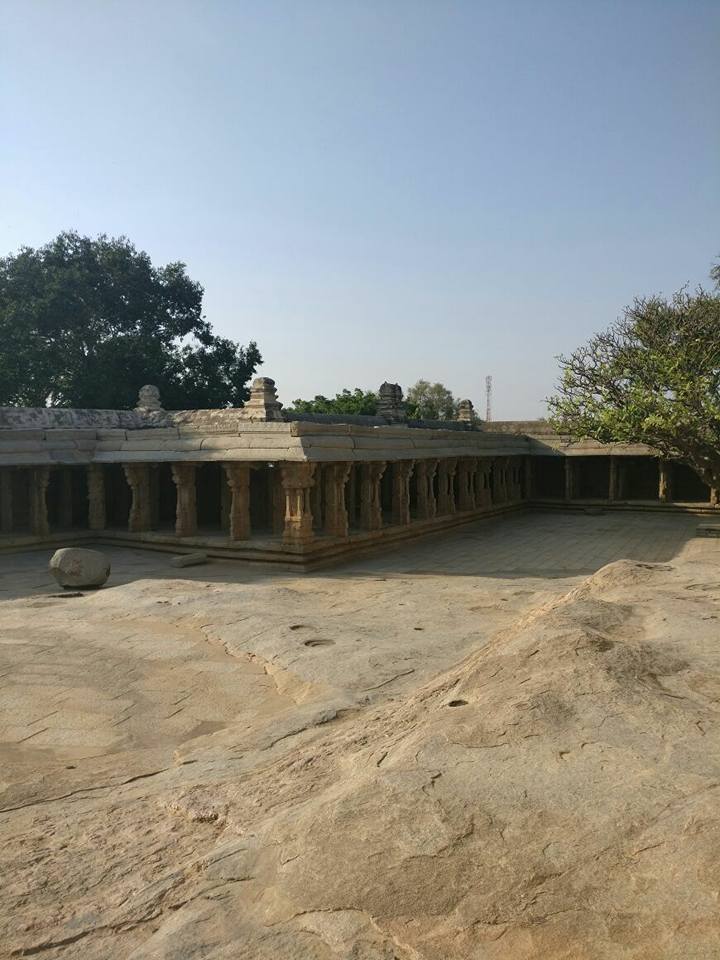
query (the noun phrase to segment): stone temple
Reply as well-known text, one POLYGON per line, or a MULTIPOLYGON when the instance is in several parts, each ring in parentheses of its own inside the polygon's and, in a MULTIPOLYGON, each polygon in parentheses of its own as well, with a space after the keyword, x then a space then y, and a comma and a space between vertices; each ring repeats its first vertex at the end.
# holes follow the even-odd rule
POLYGON ((407 419, 399 385, 385 382, 379 389, 378 416, 291 415, 283 413, 272 378, 255 379, 248 403, 240 409, 164 411, 157 387, 143 386, 134 411, 0 407, 0 548, 9 549, 63 542, 132 544, 162 550, 202 549, 212 556, 310 564, 341 554, 430 533, 460 523, 528 508, 715 511, 719 498, 685 464, 663 461, 650 447, 567 442, 542 421, 480 423, 469 401, 462 401, 455 421, 420 421, 407 419))

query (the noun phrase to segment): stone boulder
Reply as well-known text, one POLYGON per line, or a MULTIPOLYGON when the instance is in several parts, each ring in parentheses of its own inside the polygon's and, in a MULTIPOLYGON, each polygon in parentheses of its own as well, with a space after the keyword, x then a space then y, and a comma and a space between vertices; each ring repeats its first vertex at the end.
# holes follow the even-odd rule
POLYGON ((107 580, 110 574, 111 567, 109 559, 102 552, 94 550, 77 548, 63 548, 56 551, 51 558, 49 566, 50 572, 60 585, 65 588, 94 588, 101 587, 107 580))

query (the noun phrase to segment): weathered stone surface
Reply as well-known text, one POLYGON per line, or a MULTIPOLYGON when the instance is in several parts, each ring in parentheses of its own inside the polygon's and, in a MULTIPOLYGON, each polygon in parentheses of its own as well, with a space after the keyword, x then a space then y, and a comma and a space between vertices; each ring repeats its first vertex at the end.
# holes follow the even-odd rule
POLYGON ((697 528, 697 535, 704 537, 720 537, 720 524, 699 524, 697 528))
POLYGON ((183 568, 208 563, 208 558, 207 553, 203 552, 196 552, 177 556, 171 558, 170 563, 175 567, 183 568))
POLYGON ((710 960, 717 955, 720 842, 717 808, 720 774, 717 540, 697 538, 692 517, 553 514, 507 520, 367 560, 338 573, 325 571, 304 578, 221 563, 172 579, 163 555, 112 549, 114 589, 62 602, 45 597, 33 552, 2 558, 0 744, 0 941, 7 956, 111 960, 349 960, 710 960), (644 561, 614 563, 587 579, 585 573, 628 550, 644 561))
POLYGON ((60 585, 67 588, 93 588, 102 586, 107 580, 110 574, 111 566, 108 557, 100 551, 80 548, 61 548, 54 553, 50 561, 49 568, 51 573, 60 585))

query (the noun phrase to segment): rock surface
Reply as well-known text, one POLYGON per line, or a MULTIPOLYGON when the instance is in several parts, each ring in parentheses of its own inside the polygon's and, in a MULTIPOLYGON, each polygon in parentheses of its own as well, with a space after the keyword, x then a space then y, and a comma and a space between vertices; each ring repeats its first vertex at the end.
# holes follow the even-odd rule
POLYGON ((99 551, 79 548, 63 548, 56 551, 51 558, 49 566, 50 572, 59 584, 66 588, 96 588, 105 584, 110 574, 111 566, 108 557, 99 551))
MULTIPOLYGON (((121 630, 137 659, 109 665, 129 705, 113 729, 122 730, 132 702, 143 704, 158 726, 175 723, 182 704, 208 702, 212 676, 230 677, 249 709, 174 745, 150 748, 136 727, 136 745, 111 746, 89 760, 29 765, 32 731, 3 769, 0 802, 0 941, 9 955, 92 960, 639 960, 716 960, 719 939, 720 801, 720 571, 716 541, 698 539, 672 563, 616 562, 541 596, 519 580, 413 577, 293 578, 247 584, 150 579, 63 603, 47 601, 45 647, 64 632, 89 644, 105 631, 121 630), (157 672, 135 681, 142 664, 156 664, 170 656, 171 699, 157 672), (189 683, 193 664, 202 680, 195 693, 189 683), (201 663, 203 644, 213 656, 201 663)), ((29 598, 3 603, 6 638, 16 632, 42 601, 29 598)), ((115 709, 116 690, 97 710, 115 709)), ((33 730, 52 724, 39 713, 33 730)))

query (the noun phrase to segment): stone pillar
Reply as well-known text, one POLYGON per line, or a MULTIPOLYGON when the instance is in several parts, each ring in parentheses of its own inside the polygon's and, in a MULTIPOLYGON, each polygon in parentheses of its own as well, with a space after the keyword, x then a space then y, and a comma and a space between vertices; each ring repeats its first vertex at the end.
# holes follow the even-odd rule
POLYGON ((311 494, 311 510, 313 517, 313 528, 316 532, 320 532, 323 528, 323 482, 324 464, 317 463, 315 466, 314 483, 311 494))
POLYGON ((575 466, 571 458, 566 456, 564 460, 565 475, 564 498, 567 501, 573 500, 575 496, 575 466))
POLYGON ((49 527, 47 509, 47 490, 50 474, 48 467, 37 467, 30 470, 30 486, 29 497, 31 533, 36 536, 46 537, 49 533, 49 527))
POLYGON ((12 532, 13 528, 12 478, 13 480, 13 475, 10 469, 0 470, 0 533, 8 534, 12 532))
POLYGON ((286 502, 286 495, 282 480, 282 473, 281 468, 277 467, 270 471, 273 485, 272 492, 272 526, 273 534, 279 536, 283 535, 285 524, 286 502))
POLYGON ((176 462, 171 465, 173 482, 176 486, 176 520, 175 531, 177 537, 187 537, 194 536, 197 532, 197 504, 196 481, 196 463, 176 462))
POLYGON ((462 512, 467 512, 475 509, 474 480, 477 468, 477 459, 473 458, 459 458, 457 471, 458 479, 458 509, 462 512))
POLYGON ((283 537, 285 543, 291 545, 299 545, 313 540, 313 521, 311 507, 311 493, 314 481, 315 464, 303 462, 297 463, 284 463, 282 467, 282 482, 285 493, 285 519, 283 537))
POLYGON ((433 519, 436 515, 437 507, 433 483, 438 464, 438 460, 420 460, 415 462, 415 472, 417 495, 417 515, 419 520, 433 519))
POLYGON ((360 510, 360 521, 362 529, 369 530, 378 530, 382 528, 381 486, 381 481, 386 468, 386 461, 363 463, 360 470, 361 499, 360 510))
POLYGON ((103 530, 106 526, 106 513, 105 492, 104 473, 102 464, 89 464, 87 468, 88 514, 88 524, 90 530, 103 530))
POLYGON ((457 459, 451 458, 449 459, 441 459, 438 464, 438 498, 437 511, 438 515, 450 515, 456 513, 456 508, 454 492, 454 478, 457 468, 457 459))
POLYGON ((505 488, 505 483, 503 475, 503 465, 502 457, 494 457, 490 464, 490 470, 492 477, 492 483, 490 487, 490 500, 493 506, 499 503, 504 503, 507 498, 507 494, 505 488))
POLYGON ((324 531, 327 536, 347 538, 349 530, 349 522, 345 496, 346 484, 351 471, 352 464, 348 462, 327 464, 322 471, 325 507, 324 516, 324 531))
POLYGON ((160 470, 158 464, 149 464, 149 486, 150 508, 150 525, 151 529, 157 529, 160 524, 160 470))
POLYGON ((618 499, 618 469, 617 458, 613 456, 610 456, 609 461, 609 476, 608 497, 608 501, 612 502, 618 499))
POLYGON ((356 493, 357 475, 357 466, 351 463, 345 494, 345 501, 349 527, 354 527, 357 523, 357 497, 356 493))
POLYGON ((492 503, 492 499, 489 478, 491 463, 487 458, 480 458, 478 461, 478 466, 475 479, 475 497, 476 509, 485 509, 490 507, 492 503))
POLYGON ((414 460, 396 461, 392 465, 392 524, 405 526, 410 524, 410 479, 414 465, 414 460))
POLYGON ((251 535, 250 508, 250 464, 234 462, 224 464, 225 477, 231 496, 229 514, 229 535, 232 540, 247 540, 251 535))
POLYGON ((531 500, 534 495, 534 485, 533 458, 527 455, 524 459, 525 481, 525 499, 531 500))
POLYGON ((68 468, 63 468, 60 473, 60 493, 59 516, 59 527, 62 529, 69 529, 72 527, 73 515, 73 494, 72 471, 68 468))
POLYGON ((232 492, 228 483, 226 471, 223 469, 221 477, 220 488, 220 520, 221 530, 225 531, 229 533, 231 526, 232 492))
POLYGON ((626 498, 626 466, 624 460, 621 458, 616 458, 616 499, 623 500, 626 498))
POLYGON ((672 501, 672 489, 671 464, 665 460, 658 460, 658 499, 662 502, 667 502, 672 501))
POLYGON ((720 506, 720 489, 712 487, 714 488, 710 488, 710 505, 714 507, 720 506))
POLYGON ((151 529, 150 467, 145 463, 123 464, 126 478, 132 493, 132 500, 129 515, 128 526, 129 532, 143 532, 151 529))

